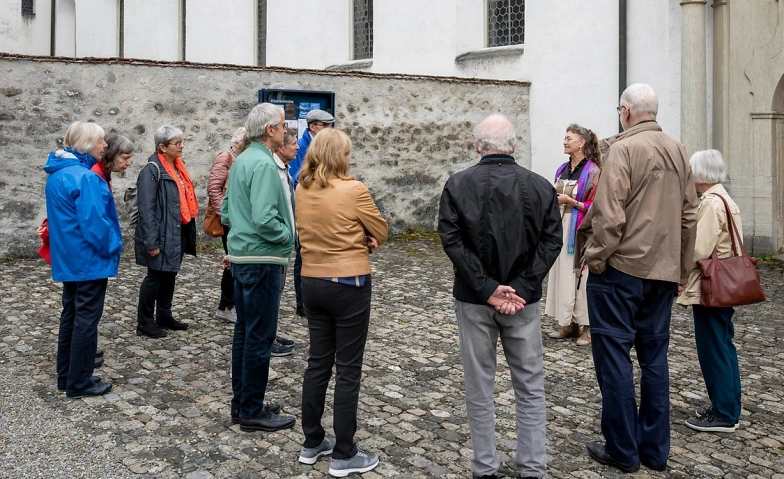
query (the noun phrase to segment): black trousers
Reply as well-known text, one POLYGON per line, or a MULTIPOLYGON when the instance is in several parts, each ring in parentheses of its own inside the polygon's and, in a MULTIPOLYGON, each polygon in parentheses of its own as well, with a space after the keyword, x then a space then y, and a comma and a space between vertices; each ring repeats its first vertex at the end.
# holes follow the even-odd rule
POLYGON ((326 392, 332 373, 333 364, 336 369, 335 382, 333 426, 336 434, 336 443, 331 456, 336 459, 348 459, 357 454, 357 447, 354 440, 357 425, 357 411, 362 365, 369 324, 371 295, 371 284, 369 276, 363 288, 335 283, 315 278, 303 277, 302 282, 305 312, 308 319, 310 342, 308 365, 304 374, 302 396, 302 425, 305 438, 304 447, 317 447, 325 437, 325 431, 321 423, 325 405, 326 392))
POLYGON ((177 272, 172 272, 156 270, 148 268, 148 272, 143 280, 140 288, 137 315, 137 322, 139 326, 148 325, 154 322, 153 312, 158 319, 167 319, 172 317, 172 302, 177 272))
POLYGON ((62 304, 63 308, 60 319, 57 354, 57 374, 58 386, 65 386, 66 391, 74 393, 83 391, 92 385, 91 378, 93 374, 97 344, 97 328, 103 311, 107 282, 107 278, 89 281, 67 282, 63 284, 62 304))
MULTIPOLYGON (((221 282, 221 297, 218 309, 222 310, 229 309, 234 309, 235 305, 234 292, 234 280, 230 269, 224 269, 223 272, 221 282)), ((226 255, 228 254, 227 245, 227 237, 229 230, 228 226, 223 225, 224 232, 222 239, 223 248, 226 255)))

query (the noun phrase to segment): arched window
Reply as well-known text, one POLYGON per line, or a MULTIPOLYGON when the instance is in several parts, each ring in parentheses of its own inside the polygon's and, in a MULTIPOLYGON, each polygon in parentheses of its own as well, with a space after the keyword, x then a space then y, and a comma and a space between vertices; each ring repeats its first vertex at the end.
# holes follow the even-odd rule
POLYGON ((525 6, 525 0, 487 0, 487 46, 490 47, 523 44, 524 40, 525 24, 524 20, 525 6))

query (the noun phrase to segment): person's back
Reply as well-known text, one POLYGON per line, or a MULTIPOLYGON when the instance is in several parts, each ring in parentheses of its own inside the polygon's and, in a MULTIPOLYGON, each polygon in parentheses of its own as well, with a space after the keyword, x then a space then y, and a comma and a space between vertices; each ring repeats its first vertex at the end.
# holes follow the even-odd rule
POLYGON ((555 190, 547 180, 519 166, 512 155, 516 145, 516 137, 512 123, 502 115, 491 115, 474 129, 475 149, 482 157, 479 164, 453 175, 446 183, 440 200, 438 230, 444 250, 454 265, 455 275, 454 285, 455 309, 459 332, 460 351, 465 380, 466 409, 473 451, 471 460, 474 477, 496 477, 500 464, 496 448, 493 397, 498 337, 500 338, 515 389, 517 444, 516 463, 520 478, 543 477, 546 469, 546 414, 539 301, 541 294, 541 283, 562 248, 562 230, 555 190))
POLYGON ((595 258, 605 256, 598 248, 613 254, 606 258, 608 264, 625 273, 644 278, 677 282, 681 279, 681 238, 684 198, 693 187, 684 146, 661 131, 656 122, 644 122, 624 132, 630 134, 610 147, 602 172, 602 188, 598 189, 594 201, 593 219, 601 224, 610 223, 619 227, 606 229, 600 228, 593 230, 593 245, 586 254, 595 258))

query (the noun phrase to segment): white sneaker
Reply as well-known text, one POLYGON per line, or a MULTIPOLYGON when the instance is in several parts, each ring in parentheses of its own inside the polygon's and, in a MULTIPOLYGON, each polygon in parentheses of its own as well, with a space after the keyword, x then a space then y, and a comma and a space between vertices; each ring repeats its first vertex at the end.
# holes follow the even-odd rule
POLYGON ((229 309, 228 311, 220 309, 218 309, 215 314, 215 317, 229 323, 236 323, 237 318, 235 309, 229 309))

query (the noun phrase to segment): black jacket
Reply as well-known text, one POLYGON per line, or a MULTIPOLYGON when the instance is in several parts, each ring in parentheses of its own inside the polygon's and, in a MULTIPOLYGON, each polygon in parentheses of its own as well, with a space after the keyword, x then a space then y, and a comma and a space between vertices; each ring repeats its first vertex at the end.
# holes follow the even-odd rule
POLYGON ((159 271, 178 272, 184 252, 196 256, 196 234, 195 219, 186 225, 181 224, 179 192, 175 181, 166 171, 154 152, 137 178, 137 199, 139 216, 135 231, 135 256, 137 264, 159 271), (160 253, 154 257, 150 256, 147 250, 160 249, 160 253), (159 169, 155 168, 150 162, 158 163, 159 169), (159 171, 161 176, 158 180, 159 171))
POLYGON ((476 304, 485 304, 499 284, 510 285, 529 305, 541 299, 543 279, 558 256, 562 246, 562 227, 555 189, 549 181, 517 164, 511 155, 485 155, 477 165, 455 174, 447 180, 440 201, 438 231, 445 251, 455 267, 454 297, 461 301, 476 304))

